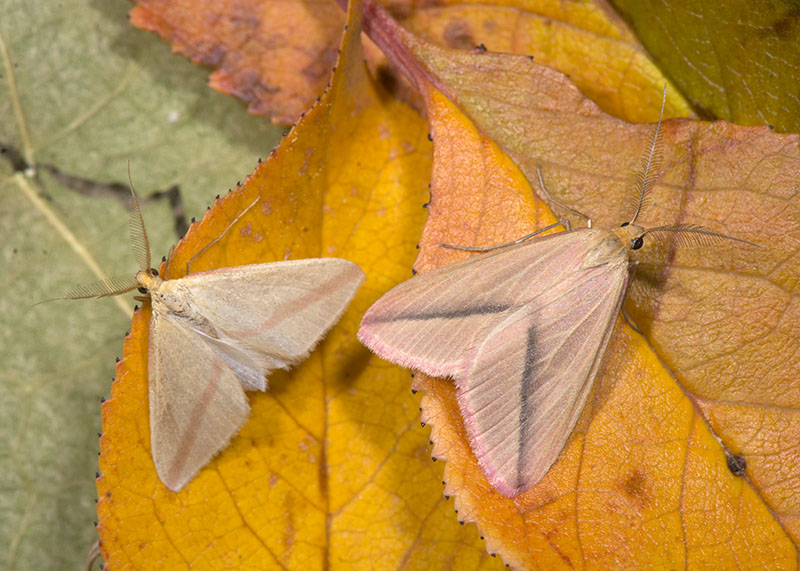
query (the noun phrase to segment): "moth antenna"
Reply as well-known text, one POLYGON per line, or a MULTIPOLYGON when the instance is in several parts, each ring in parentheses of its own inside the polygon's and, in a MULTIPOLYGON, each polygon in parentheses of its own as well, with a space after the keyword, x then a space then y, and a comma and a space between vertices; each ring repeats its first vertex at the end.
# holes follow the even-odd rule
MULTIPOLYGON (((537 165, 537 174, 540 188, 548 201, 557 206, 565 210, 573 215, 587 220, 587 227, 591 228, 592 222, 590 217, 572 208, 553 197, 546 188, 543 178, 540 165, 537 165)), ((563 223, 567 231, 571 230, 569 221, 568 220, 563 223)))
POLYGON ((129 233, 131 244, 131 248, 138 266, 140 270, 147 271, 151 268, 151 260, 149 243, 144 224, 143 218, 138 200, 136 196, 132 181, 130 161, 128 163, 128 173, 131 196, 129 207, 129 233))
POLYGON ((258 203, 261 197, 259 195, 240 213, 234 218, 226 228, 222 231, 220 235, 210 242, 200 250, 187 262, 186 275, 190 275, 190 266, 192 262, 214 244, 220 240, 238 221, 258 203))
POLYGON ((558 226, 565 226, 569 231, 568 223, 560 222, 560 221, 537 230, 534 232, 517 239, 511 242, 497 245, 482 247, 471 247, 440 243, 440 246, 445 248, 465 251, 484 252, 519 244, 539 234, 552 229, 558 226))
POLYGON ((134 276, 113 276, 78 286, 63 296, 55 299, 82 299, 114 296, 126 293, 140 286, 134 276))
POLYGON ((640 238, 647 234, 663 232, 673 232, 677 234, 678 241, 683 245, 707 245, 719 242, 723 240, 730 240, 734 241, 758 248, 763 248, 758 244, 741 239, 716 232, 701 226, 691 225, 686 225, 657 227, 644 230, 640 236, 640 238))
POLYGON ((650 191, 655 183, 655 179, 651 175, 651 171, 662 161, 662 147, 660 133, 660 128, 664 112, 666 97, 666 85, 665 83, 662 98, 662 103, 658 121, 652 139, 650 151, 647 156, 643 161, 641 170, 637 176, 637 185, 640 189, 635 212, 629 224, 634 224, 647 202, 650 191))

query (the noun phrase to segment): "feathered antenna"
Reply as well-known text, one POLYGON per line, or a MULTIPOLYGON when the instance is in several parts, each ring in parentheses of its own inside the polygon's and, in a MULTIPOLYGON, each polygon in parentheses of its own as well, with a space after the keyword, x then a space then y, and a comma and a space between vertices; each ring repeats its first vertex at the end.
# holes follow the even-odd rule
POLYGON ((151 267, 151 259, 149 243, 144 224, 143 218, 138 200, 135 193, 131 175, 130 160, 128 163, 128 173, 131 196, 129 206, 129 233, 131 244, 131 248, 138 266, 141 271, 149 271, 151 267))
POLYGON ((761 245, 738 238, 715 232, 701 226, 685 224, 687 225, 669 226, 665 226, 646 229, 638 236, 641 238, 648 234, 663 232, 672 232, 676 234, 678 242, 682 245, 707 245, 719 242, 723 240, 731 240, 762 249, 761 245))
POLYGON ((640 192, 636 204, 635 212, 629 224, 634 224, 648 201, 648 197, 651 190, 655 183, 656 179, 651 176, 651 171, 655 169, 661 162, 662 158, 662 147, 660 133, 660 128, 664 112, 666 97, 666 85, 665 83, 662 98, 662 103, 658 121, 653 136, 649 154, 642 160, 642 167, 636 179, 640 192))
MULTIPOLYGON (((78 286, 62 297, 50 299, 36 304, 63 299, 82 299, 115 296, 140 288, 140 284, 136 276, 114 276, 78 286)), ((128 166, 128 172, 131 194, 129 213, 129 230, 132 251, 140 269, 146 271, 150 270, 150 256, 149 243, 145 229, 141 210, 133 186, 129 161, 128 166)))
POLYGON ((80 299, 106 297, 119 295, 140 287, 135 277, 131 276, 113 276, 111 277, 78 286, 62 297, 53 299, 80 299))
POLYGON ((643 244, 643 239, 646 234, 666 232, 672 232, 676 234, 678 242, 684 245, 704 245, 724 240, 731 240, 755 247, 762 248, 758 244, 716 232, 701 226, 688 224, 672 226, 664 226, 647 229, 634 224, 647 203, 649 193, 655 183, 655 179, 651 175, 651 171, 662 161, 660 128, 665 107, 666 93, 666 84, 665 84, 659 117, 649 153, 643 161, 642 171, 637 177, 640 190, 634 214, 630 222, 624 223, 623 227, 627 226, 638 229, 637 233, 631 235, 631 249, 639 249, 643 244))

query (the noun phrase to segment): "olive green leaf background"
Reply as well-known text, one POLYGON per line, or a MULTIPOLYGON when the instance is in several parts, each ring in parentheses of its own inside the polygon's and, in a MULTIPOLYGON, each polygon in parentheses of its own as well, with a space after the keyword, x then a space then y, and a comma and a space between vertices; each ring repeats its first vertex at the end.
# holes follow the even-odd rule
MULTIPOLYGON (((208 71, 170 54, 169 47, 154 36, 129 26, 127 2, 82 1, 57 2, 8 0, 0 6, 0 206, 2 269, 0 277, 0 562, 5 569, 77 569, 85 565, 87 551, 97 538, 94 528, 100 399, 107 395, 134 303, 131 296, 93 300, 37 302, 67 293, 73 286, 96 280, 92 264, 109 274, 128 275, 137 270, 129 248, 126 211, 128 162, 140 198, 177 184, 187 218, 200 217, 208 204, 252 171, 259 157, 265 158, 280 138, 280 131, 265 119, 248 115, 244 104, 207 88, 208 71), (35 173, 17 170, 25 164, 37 166, 35 173)), ((145 201, 144 212, 154 258, 159 260, 177 240, 174 211, 166 199, 145 201)))
POLYGON ((628 22, 654 61, 689 99, 698 115, 705 119, 720 119, 744 125, 772 125, 778 132, 800 132, 800 101, 796 87, 800 81, 800 8, 795 0, 778 0, 774 2, 738 0, 707 2, 700 0, 673 0, 669 2, 657 2, 650 0, 613 0, 614 9, 628 22))

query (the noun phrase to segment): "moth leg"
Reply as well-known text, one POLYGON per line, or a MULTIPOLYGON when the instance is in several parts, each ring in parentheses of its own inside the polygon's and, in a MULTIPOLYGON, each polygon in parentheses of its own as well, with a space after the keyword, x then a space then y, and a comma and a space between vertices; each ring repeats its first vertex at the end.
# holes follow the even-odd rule
MULTIPOLYGON (((643 332, 637 328, 627 314, 624 301, 621 306, 620 312, 627 325, 637 333, 644 336, 643 332)), ((632 283, 636 269, 636 264, 631 264, 630 270, 630 275, 629 279, 632 283)))
POLYGON ((454 245, 444 243, 440 243, 440 246, 446 248, 467 251, 485 252, 518 244, 527 240, 541 233, 552 229, 558 226, 565 226, 568 230, 570 229, 568 224, 560 221, 537 230, 536 231, 513 241, 506 243, 497 245, 482 247, 473 247, 454 245))
POLYGON ((199 251, 187 262, 186 275, 190 275, 191 273, 190 266, 192 262, 214 244, 220 240, 254 205, 261 199, 259 195, 255 200, 239 213, 223 231, 219 236, 210 242, 199 251))
MULTIPOLYGON (((565 210, 573 215, 587 220, 587 227, 592 228, 592 221, 590 217, 568 206, 555 198, 548 192, 544 183, 540 165, 537 165, 537 173, 540 187, 547 200, 553 204, 565 210)), ((564 224, 567 230, 571 230, 569 221, 567 220, 564 224)))
POLYGON ((167 255, 166 260, 165 260, 167 264, 164 275, 163 279, 169 279, 170 261, 171 263, 172 255, 175 247, 174 243, 170 248, 167 255))
POLYGON ((636 327, 630 319, 626 312, 625 308, 623 303, 623 305, 621 309, 621 313, 623 318, 629 327, 630 327, 637 333, 641 335, 644 335, 642 331, 636 327))

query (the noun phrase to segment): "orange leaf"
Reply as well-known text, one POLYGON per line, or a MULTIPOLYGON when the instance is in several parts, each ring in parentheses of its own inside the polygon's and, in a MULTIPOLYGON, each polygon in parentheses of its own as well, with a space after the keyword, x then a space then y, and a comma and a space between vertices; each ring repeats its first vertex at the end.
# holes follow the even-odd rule
POLYGON ((157 33, 172 45, 173 51, 183 54, 192 61, 217 68, 210 78, 210 85, 224 93, 234 95, 248 102, 252 113, 272 115, 276 123, 292 124, 323 90, 330 77, 330 71, 337 58, 336 49, 344 22, 342 9, 332 2, 251 2, 221 3, 210 0, 199 2, 177 2, 170 0, 138 0, 129 17, 134 25, 157 33))
MULTIPOLYGON (((797 312, 790 300, 797 294, 799 234, 796 183, 800 169, 797 137, 772 134, 768 129, 678 120, 663 125, 663 160, 644 221, 645 226, 695 222, 768 246, 762 251, 730 243, 710 247, 678 248, 672 240, 644 247, 627 307, 661 359, 643 338, 619 323, 593 396, 558 463, 538 486, 511 500, 493 491, 482 475, 467 443, 451 382, 417 375, 414 386, 425 390, 423 421, 433 426, 434 455, 446 459, 447 494, 455 495, 460 518, 477 522, 490 550, 499 552, 508 564, 523 567, 579 566, 622 567, 734 566, 745 560, 780 566, 796 562, 795 525, 800 487, 796 447, 798 387, 797 312), (748 461, 747 480, 732 475, 718 439, 748 461)), ((406 33, 375 5, 368 2, 366 26, 383 50, 411 76, 425 98, 435 142, 431 206, 416 267, 423 271, 467 255, 439 248, 440 242, 485 246, 513 240, 547 221, 530 199, 539 164, 551 193, 608 227, 621 221, 654 126, 629 124, 604 114, 561 75, 521 57, 438 49, 406 33)))
POLYGON ((486 554, 474 528, 459 527, 441 493, 441 464, 431 464, 426 437, 416 427, 418 404, 409 397, 408 374, 373 357, 356 341, 355 332, 362 313, 386 288, 407 276, 423 218, 430 168, 430 146, 425 122, 411 110, 376 91, 364 72, 359 41, 359 21, 352 21, 344 41, 331 88, 284 139, 280 147, 238 188, 220 200, 175 248, 168 270, 170 279, 184 274, 189 260, 192 272, 232 265, 324 255, 348 258, 368 270, 368 279, 344 316, 308 360, 289 373, 273 372, 268 393, 248 393, 253 415, 235 439, 181 493, 172 493, 159 483, 150 458, 146 364, 149 305, 136 313, 109 399, 103 406, 98 513, 103 555, 109 567, 201 568, 278 567, 305 569, 337 567, 497 568, 501 563, 486 554))

